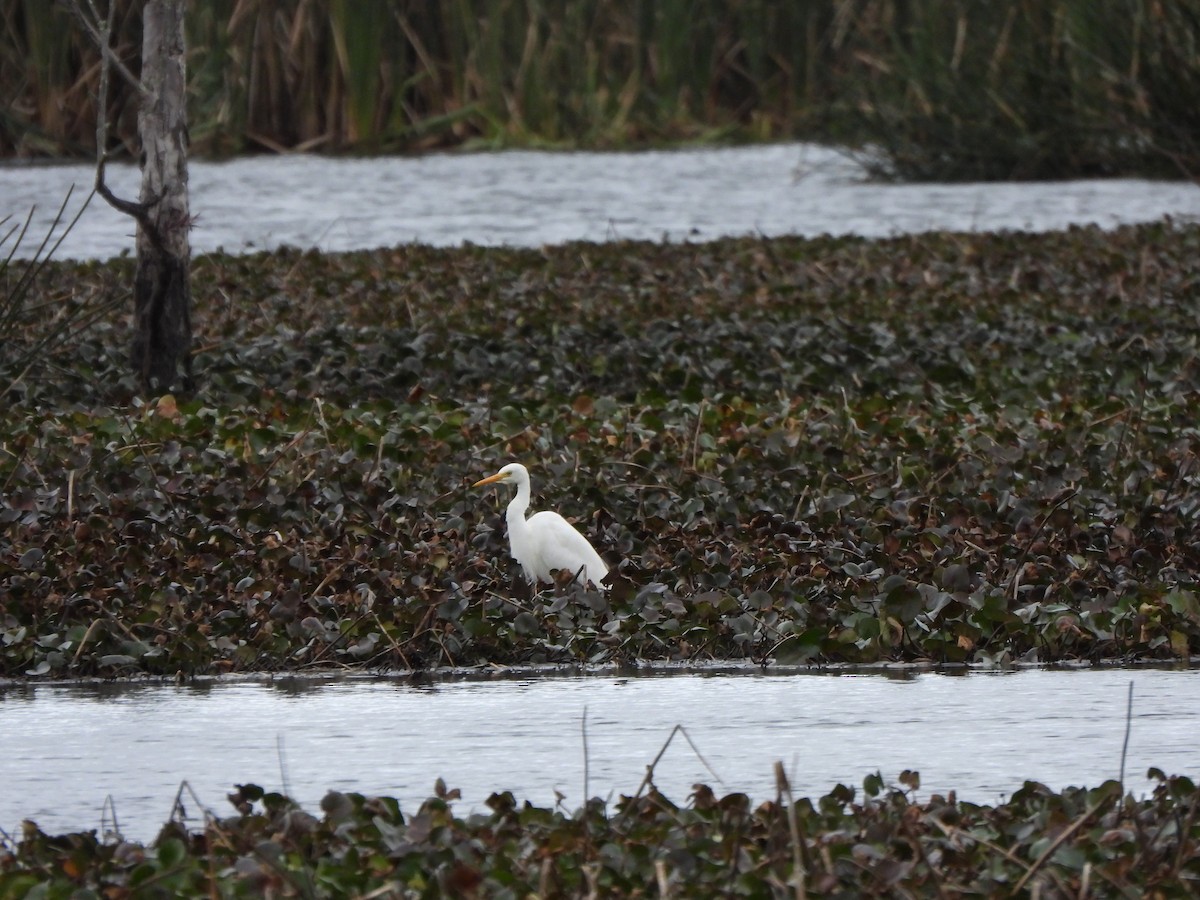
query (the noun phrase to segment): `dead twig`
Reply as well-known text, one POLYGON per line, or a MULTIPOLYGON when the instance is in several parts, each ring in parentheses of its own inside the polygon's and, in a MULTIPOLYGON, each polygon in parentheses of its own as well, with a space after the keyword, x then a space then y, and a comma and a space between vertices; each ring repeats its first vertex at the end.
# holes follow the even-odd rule
POLYGON ((97 46, 102 55, 104 63, 101 68, 101 80, 106 93, 107 71, 110 65, 141 97, 149 97, 149 91, 141 81, 122 62, 110 45, 110 41, 116 6, 116 2, 110 2, 107 16, 102 18, 93 0, 87 0, 87 5, 92 17, 90 20, 78 0, 71 0, 67 7, 97 46))
POLYGON ((1061 832, 1033 863, 1012 890, 1012 896, 1020 896, 1024 887, 1060 846, 1068 840, 1078 831, 1097 813, 1110 802, 1110 798, 1106 797, 1087 809, 1084 813, 1061 832))
POLYGON ((1006 593, 1010 592, 1015 600, 1020 583, 1020 576, 1029 554, 1030 549, 1037 541, 1055 513, 1068 502, 1078 495, 1080 489, 1076 488, 1063 495, 1046 514, 1039 526, 1027 543, 1017 561, 1012 578, 1006 593))
MULTIPOLYGON (((682 733, 695 754, 717 783, 724 787, 724 782, 707 761, 696 746, 684 726, 676 724, 672 729, 668 737, 650 765, 647 766, 647 772, 630 802, 636 801, 642 794, 646 787, 652 783, 654 771, 677 733, 682 733)), ((626 806, 626 812, 631 806, 626 806)))
POLYGON ((405 668, 411 671, 413 668, 402 648, 399 645, 385 627, 376 612, 372 609, 372 615, 383 636, 402 662, 405 668))
POLYGON ((795 802, 788 779, 781 762, 777 761, 774 766, 777 789, 781 797, 786 794, 787 804, 787 815, 791 842, 793 870, 792 882, 796 900, 807 900, 807 876, 811 869, 811 861, 808 856, 806 839, 795 808, 795 802))

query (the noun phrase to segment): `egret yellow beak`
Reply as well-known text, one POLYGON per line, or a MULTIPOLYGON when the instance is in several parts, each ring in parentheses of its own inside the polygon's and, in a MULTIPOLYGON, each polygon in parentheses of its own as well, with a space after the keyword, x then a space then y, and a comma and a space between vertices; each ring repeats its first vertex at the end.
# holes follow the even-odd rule
POLYGON ((498 473, 475 482, 471 487, 475 488, 505 480, 507 477, 507 473, 498 473))

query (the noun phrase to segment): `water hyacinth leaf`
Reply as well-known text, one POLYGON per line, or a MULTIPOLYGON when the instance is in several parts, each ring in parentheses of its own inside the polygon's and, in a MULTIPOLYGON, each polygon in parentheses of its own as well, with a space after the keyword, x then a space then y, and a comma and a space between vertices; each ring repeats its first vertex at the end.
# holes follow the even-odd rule
POLYGON ((527 637, 541 633, 541 625, 537 618, 532 614, 524 610, 516 616, 513 621, 513 627, 517 634, 527 637))
POLYGON ((663 609, 675 616, 685 616, 689 611, 687 605, 679 597, 669 596, 664 599, 663 605, 663 609))
POLYGON ((105 667, 120 667, 134 665, 137 661, 136 657, 125 654, 107 654, 100 657, 97 661, 100 666, 105 667))
POLYGON ((818 507, 821 512, 834 512, 846 508, 856 500, 856 495, 844 492, 827 494, 819 502, 818 507))
POLYGON ((1194 617, 1200 616, 1200 605, 1194 592, 1185 590, 1171 591, 1163 598, 1164 602, 1176 614, 1194 617))
POLYGON ((1175 655, 1184 660, 1188 659, 1190 655, 1190 642, 1187 634, 1177 630, 1172 630, 1169 635, 1170 648, 1175 655))
POLYGON ((751 593, 745 600, 746 605, 751 609, 762 611, 770 608, 774 602, 770 594, 763 590, 758 590, 751 593))
POLYGON ((861 614, 854 621, 854 632, 861 638, 865 640, 871 640, 877 638, 881 635, 881 623, 878 616, 866 614, 861 614))
POLYGON ((734 640, 741 644, 745 643, 753 639, 758 627, 758 620, 748 612, 741 615, 727 618, 726 623, 734 635, 734 640))
POLYGON ((45 554, 43 550, 35 547, 25 551, 20 557, 18 561, 19 567, 24 570, 32 570, 39 566, 43 561, 45 554))
POLYGON ((917 587, 924 600, 925 611, 931 620, 936 620, 946 608, 956 604, 956 598, 945 591, 934 590, 931 585, 921 585, 917 587))
POLYGON ((359 658, 364 658, 373 654, 376 650, 381 636, 375 632, 371 632, 360 639, 344 651, 348 655, 359 658))
POLYGON ((883 608, 886 614, 897 619, 902 622, 911 622, 926 609, 926 600, 918 586, 907 583, 893 588, 883 599, 883 608))
POLYGON ((776 661, 780 664, 786 666, 801 665, 819 657, 824 634, 818 629, 810 629, 799 635, 795 635, 786 639, 777 646, 774 653, 776 661))
POLYGON ((160 866, 165 870, 173 869, 181 865, 187 857, 187 848, 181 840, 174 838, 168 838, 157 846, 157 856, 160 866))
POLYGON ((457 621, 468 608, 470 604, 469 600, 465 595, 449 596, 443 602, 438 605, 437 610, 438 616, 444 620, 453 621, 457 621))
POLYGON ((944 591, 951 592, 962 592, 969 591, 971 587, 971 574, 969 569, 964 565, 956 563, 945 568, 941 574, 941 585, 944 591))
POLYGON ((649 602, 656 602, 659 597, 667 592, 668 588, 665 584, 658 582, 653 582, 646 585, 640 589, 634 599, 634 604, 645 604, 649 602))
POLYGON ((330 821, 337 822, 343 821, 350 817, 355 808, 353 801, 346 794, 336 791, 328 791, 320 801, 320 807, 330 821))
MULTIPOLYGON (((597 591, 587 591, 582 594, 581 601, 584 605, 594 613, 599 614, 604 614, 609 612, 610 606, 607 596, 597 591)), ((664 603, 664 608, 671 606, 671 601, 669 600, 664 603)))
POLYGON ((136 660, 151 652, 155 648, 143 641, 124 641, 121 645, 124 654, 131 657, 136 660))
POLYGON ((1173 796, 1188 799, 1192 797, 1196 791, 1196 786, 1194 781, 1189 777, 1185 775, 1171 777, 1168 781, 1173 796))

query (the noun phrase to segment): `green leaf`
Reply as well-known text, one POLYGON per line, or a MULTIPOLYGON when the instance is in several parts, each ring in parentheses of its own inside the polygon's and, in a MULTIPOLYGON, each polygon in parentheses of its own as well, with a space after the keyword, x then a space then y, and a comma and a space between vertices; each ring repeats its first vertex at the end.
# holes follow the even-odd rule
POLYGON ((183 842, 175 838, 168 838, 158 846, 157 853, 159 864, 165 869, 172 869, 182 864, 187 856, 187 849, 183 842))

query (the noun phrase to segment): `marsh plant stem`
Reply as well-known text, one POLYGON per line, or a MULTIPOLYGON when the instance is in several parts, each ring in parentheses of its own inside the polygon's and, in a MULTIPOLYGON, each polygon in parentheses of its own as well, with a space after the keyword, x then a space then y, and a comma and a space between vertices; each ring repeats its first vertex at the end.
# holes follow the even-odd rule
POLYGON ((277 754, 280 771, 282 789, 285 796, 293 796, 291 790, 287 769, 284 741, 284 734, 278 733, 276 738, 277 754))
POLYGON ((1128 686, 1126 718, 1119 773, 1119 781, 1124 791, 1125 781, 1125 774, 1127 751, 1131 731, 1132 713, 1132 706, 1134 687, 1132 679, 1128 686))
POLYGON ((588 709, 585 705, 583 712, 581 723, 581 727, 583 750, 583 802, 585 809, 589 800, 590 768, 587 723, 588 709))
POLYGON ((781 762, 776 761, 774 768, 777 788, 781 796, 786 796, 788 824, 791 840, 794 892, 796 900, 807 900, 807 875, 810 867, 805 840, 795 807, 795 802, 790 784, 781 762))

